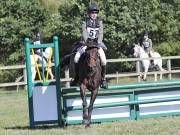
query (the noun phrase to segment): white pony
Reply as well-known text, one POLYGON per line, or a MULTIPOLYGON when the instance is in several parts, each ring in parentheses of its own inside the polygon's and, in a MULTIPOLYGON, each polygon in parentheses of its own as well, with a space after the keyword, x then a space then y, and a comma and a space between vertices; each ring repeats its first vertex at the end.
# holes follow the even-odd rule
MULTIPOLYGON (((32 55, 30 55, 31 65, 32 79, 32 81, 34 81, 36 76, 37 71, 36 68, 36 63, 37 65, 39 61, 40 63, 38 64, 41 64, 43 60, 44 65, 47 65, 49 64, 48 62, 49 62, 50 55, 52 55, 51 52, 51 48, 48 47, 48 49, 47 47, 43 53, 43 57, 40 57, 42 56, 36 54, 32 55)), ((51 79, 55 78, 54 77, 54 75, 52 73, 52 69, 51 65, 49 67, 49 68, 46 66, 45 70, 50 74, 51 79)), ((50 63, 51 64, 51 61, 50 59, 50 63)))
MULTIPOLYGON (((155 68, 156 66, 158 67, 160 71, 165 71, 162 67, 162 62, 161 55, 157 52, 152 51, 151 53, 154 63, 153 67, 155 68)), ((139 58, 149 58, 149 56, 148 55, 140 45, 135 44, 134 49, 133 47, 134 54, 133 52, 134 57, 139 58)), ((149 59, 144 59, 142 60, 141 61, 140 66, 140 70, 144 72, 144 76, 143 74, 142 78, 145 82, 146 78, 146 75, 150 66, 151 66, 151 63, 149 59)), ((160 81, 162 78, 162 73, 160 73, 160 81)))

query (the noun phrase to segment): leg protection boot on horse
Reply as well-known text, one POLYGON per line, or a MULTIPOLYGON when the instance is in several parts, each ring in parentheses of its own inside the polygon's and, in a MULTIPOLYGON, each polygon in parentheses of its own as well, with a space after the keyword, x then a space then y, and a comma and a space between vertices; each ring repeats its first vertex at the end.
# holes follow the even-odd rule
POLYGON ((102 77, 101 86, 99 87, 106 89, 108 88, 108 85, 105 78, 106 70, 106 66, 104 66, 106 65, 102 66, 102 73, 101 71, 102 77))
POLYGON ((70 86, 77 86, 78 85, 79 77, 79 64, 77 63, 75 63, 75 75, 74 80, 70 82, 70 86))

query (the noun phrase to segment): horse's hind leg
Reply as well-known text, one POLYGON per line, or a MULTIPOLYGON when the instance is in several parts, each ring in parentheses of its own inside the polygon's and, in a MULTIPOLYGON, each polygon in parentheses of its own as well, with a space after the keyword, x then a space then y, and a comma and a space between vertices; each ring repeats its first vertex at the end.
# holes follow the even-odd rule
POLYGON ((85 93, 86 89, 84 85, 81 85, 80 88, 80 92, 82 100, 83 112, 83 123, 82 121, 83 124, 87 123, 88 111, 87 105, 86 94, 85 93))
POLYGON ((88 117, 86 125, 86 127, 89 127, 91 122, 91 117, 93 108, 94 102, 96 98, 98 91, 97 89, 96 89, 92 91, 91 94, 91 98, 90 103, 88 109, 88 117))
MULTIPOLYGON (((161 72, 164 71, 165 71, 162 67, 162 60, 160 60, 158 64, 158 67, 161 72)), ((162 77, 162 73, 160 73, 160 80, 164 79, 162 77)))

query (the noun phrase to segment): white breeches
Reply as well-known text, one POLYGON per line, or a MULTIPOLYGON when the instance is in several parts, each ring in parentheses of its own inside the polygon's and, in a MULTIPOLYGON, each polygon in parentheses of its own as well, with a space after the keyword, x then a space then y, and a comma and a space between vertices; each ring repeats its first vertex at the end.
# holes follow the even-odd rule
MULTIPOLYGON (((77 52, 74 58, 74 62, 77 63, 78 63, 79 60, 81 56, 85 51, 87 47, 88 46, 80 46, 82 47, 78 48, 77 52)), ((98 52, 100 56, 100 59, 103 66, 107 65, 105 64, 107 63, 105 54, 102 48, 100 48, 99 47, 98 52)))
POLYGON ((41 52, 41 49, 36 50, 36 52, 39 53, 37 54, 41 56, 42 55, 46 58, 49 59, 50 55, 52 55, 51 48, 47 47, 49 48, 44 49, 46 50, 41 52), (41 53, 42 53, 43 54, 41 54, 41 53))

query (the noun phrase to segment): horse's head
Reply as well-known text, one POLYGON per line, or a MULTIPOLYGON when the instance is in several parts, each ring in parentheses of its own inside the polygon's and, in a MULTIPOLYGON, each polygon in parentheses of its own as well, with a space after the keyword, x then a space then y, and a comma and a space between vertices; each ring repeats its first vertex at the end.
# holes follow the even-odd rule
POLYGON ((97 65, 98 56, 99 56, 98 52, 98 48, 96 47, 89 47, 91 48, 87 48, 86 53, 86 62, 88 70, 90 70, 90 72, 94 71, 97 65))
POLYGON ((53 49, 49 47, 48 46, 45 50, 43 56, 44 54, 44 58, 45 56, 48 60, 51 56, 52 58, 53 53, 53 49))
POLYGON ((138 58, 142 50, 141 46, 137 44, 134 44, 133 52, 133 56, 137 58, 137 56, 138 58))

